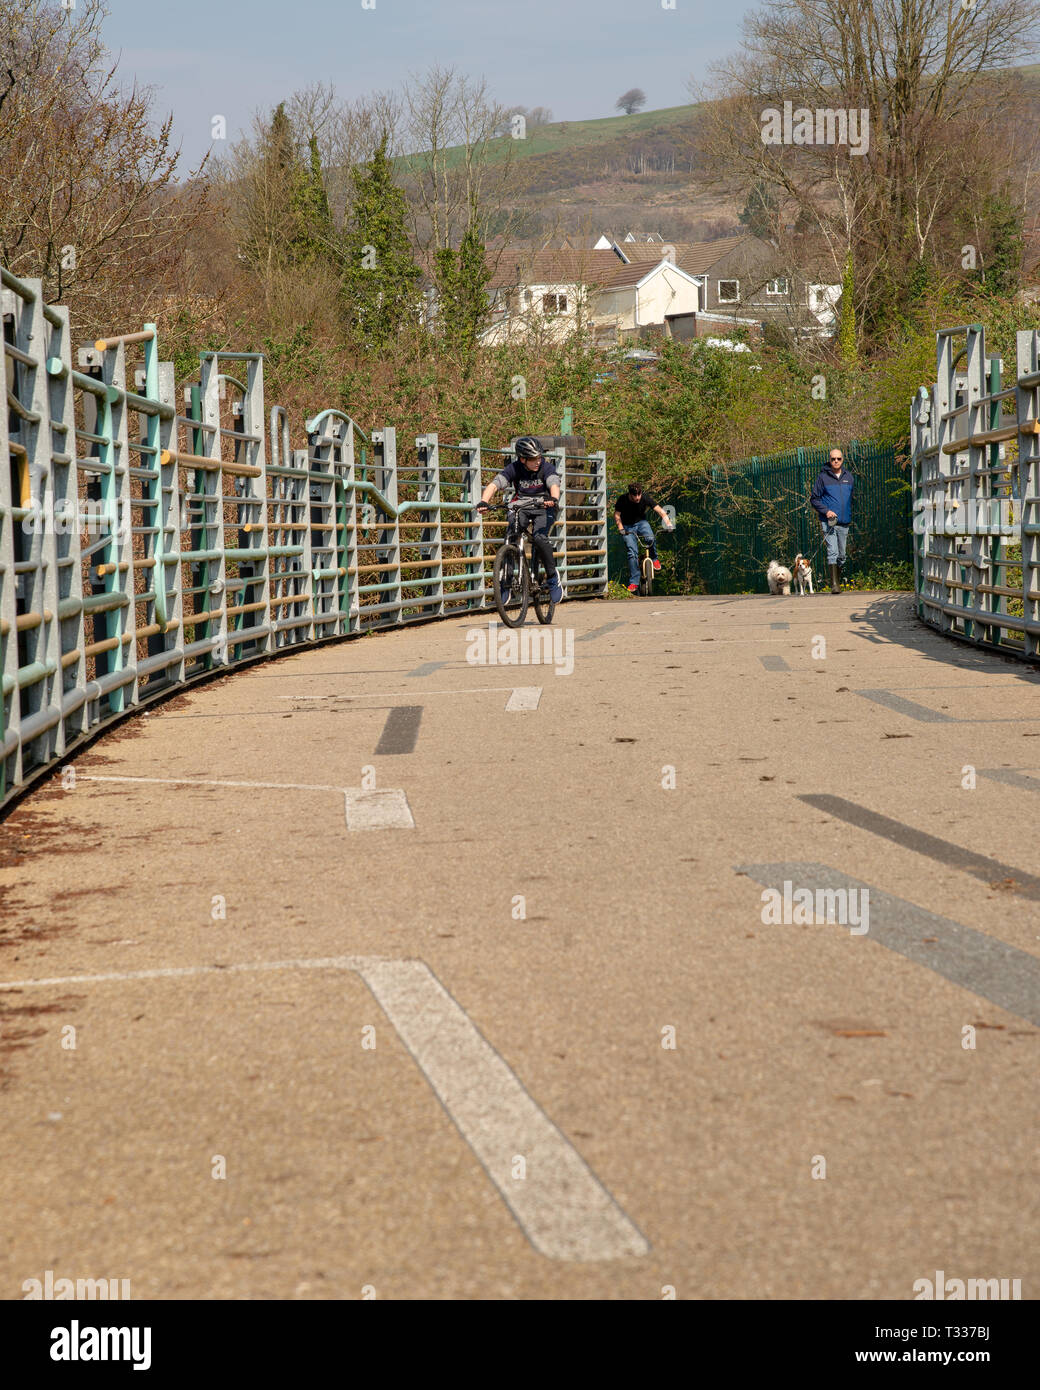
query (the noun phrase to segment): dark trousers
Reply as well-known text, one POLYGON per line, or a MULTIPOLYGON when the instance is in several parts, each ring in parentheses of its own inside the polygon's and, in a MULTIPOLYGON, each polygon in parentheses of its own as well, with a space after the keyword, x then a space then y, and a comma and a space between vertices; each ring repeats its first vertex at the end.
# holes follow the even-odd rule
POLYGON ((532 549, 540 559, 550 582, 556 575, 557 571, 552 545, 548 535, 556 516, 556 509, 544 509, 543 513, 534 515, 525 528, 530 532, 532 549))

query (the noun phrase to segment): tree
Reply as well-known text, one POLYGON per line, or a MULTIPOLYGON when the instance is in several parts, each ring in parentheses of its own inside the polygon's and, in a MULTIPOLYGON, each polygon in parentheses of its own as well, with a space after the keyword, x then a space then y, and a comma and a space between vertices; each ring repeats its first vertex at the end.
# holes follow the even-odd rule
POLYGON ((615 104, 615 109, 624 111, 625 115, 631 115, 640 109, 646 102, 646 95, 640 88, 632 88, 622 95, 615 104))
POLYGON ((1014 294, 1019 284, 1023 253, 1023 221, 1021 211, 1005 192, 989 195, 984 206, 986 237, 988 252, 980 269, 980 278, 989 294, 1007 299, 1014 294))
POLYGON ((159 301, 206 206, 207 190, 196 169, 180 187, 176 178, 179 154, 172 144, 172 117, 155 127, 148 93, 121 85, 101 36, 102 0, 85 0, 81 9, 61 8, 51 0, 4 0, 0 7, 0 164, 4 191, 0 201, 0 260, 17 275, 41 277, 46 299, 70 304, 74 318, 94 322, 159 301))
MULTIPOLYGON (((717 184, 743 190, 763 182, 791 222, 797 212, 815 229, 814 257, 822 249, 840 277, 851 247, 858 323, 877 340, 900 316, 915 263, 928 257, 952 270, 961 249, 953 230, 964 206, 977 207, 1009 174, 1009 129, 1026 130, 1028 93, 1020 77, 1006 71, 1032 44, 1040 30, 1039 0, 987 0, 987 4, 951 5, 948 0, 779 0, 747 17, 742 51, 715 68, 717 102, 706 112, 708 153, 717 184)), ((1028 145, 1036 137, 1034 128, 1014 152, 1019 167, 1035 166, 1028 145)))
POLYGON ((777 233, 777 207, 775 198, 768 184, 758 179, 748 194, 743 211, 739 215, 739 220, 754 236, 767 240, 773 240, 777 233))
POLYGON ((405 197, 394 182, 392 166, 387 151, 389 136, 385 133, 370 162, 351 170, 354 198, 351 221, 344 238, 343 298, 349 320, 361 343, 375 349, 390 343, 405 325, 417 319, 421 271, 415 263, 406 228, 408 211, 405 197))
POLYGON ((437 252, 435 276, 438 294, 438 322, 443 340, 448 347, 457 350, 467 362, 478 342, 479 332, 487 315, 489 304, 486 287, 491 277, 487 264, 485 246, 478 233, 474 209, 474 216, 464 234, 458 250, 443 248, 437 252))
POLYGON ((853 256, 850 250, 846 255, 842 280, 842 291, 839 307, 838 344, 843 363, 848 366, 855 365, 857 354, 853 256))
POLYGON ((488 219, 500 211, 515 186, 514 142, 510 140, 490 158, 498 132, 509 127, 507 110, 490 98, 485 81, 460 77, 453 68, 432 67, 424 76, 413 75, 406 94, 408 143, 417 151, 405 163, 406 187, 413 206, 413 237, 431 271, 437 251, 458 245, 466 229, 476 224, 480 235, 486 239, 488 219))

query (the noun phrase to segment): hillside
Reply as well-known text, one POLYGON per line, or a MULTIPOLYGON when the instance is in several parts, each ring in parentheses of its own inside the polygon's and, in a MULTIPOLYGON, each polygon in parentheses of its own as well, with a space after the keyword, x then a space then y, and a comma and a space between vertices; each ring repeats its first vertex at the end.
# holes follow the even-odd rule
MULTIPOLYGON (((510 155, 517 164, 517 195, 491 232, 511 230, 523 237, 610 231, 622 235, 628 230, 658 231, 667 239, 677 240, 719 236, 737 229, 742 203, 708 187, 701 157, 700 123, 707 104, 701 103, 617 116, 528 126, 525 140, 501 139, 492 144, 489 157, 496 163, 510 155)), ((1040 63, 1012 69, 1040 94, 1040 63)), ((406 156, 398 164, 406 172, 413 160, 406 156)), ((461 162, 462 148, 448 153, 461 162)))

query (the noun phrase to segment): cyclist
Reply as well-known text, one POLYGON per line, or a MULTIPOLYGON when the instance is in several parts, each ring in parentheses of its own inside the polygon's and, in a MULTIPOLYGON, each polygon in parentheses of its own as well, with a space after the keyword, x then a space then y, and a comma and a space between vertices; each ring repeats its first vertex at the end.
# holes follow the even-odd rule
POLYGON ((623 535, 628 555, 630 579, 628 586, 629 592, 639 592, 638 537, 647 544, 654 571, 659 573, 661 566, 657 553, 654 534, 646 518, 647 511, 652 510, 660 516, 668 531, 675 529, 666 512, 652 497, 644 493, 640 483, 631 483, 626 493, 619 495, 615 504, 615 520, 619 533, 623 535))
POLYGON ((555 520, 560 496, 561 481, 552 464, 544 458, 537 440, 530 436, 517 439, 515 446, 516 458, 508 463, 485 488, 476 510, 483 512, 487 510, 496 492, 512 487, 512 500, 540 500, 545 508, 543 514, 533 514, 523 522, 523 529, 530 527, 532 548, 541 559, 550 588, 550 599, 555 604, 562 600, 563 592, 548 534, 555 520))

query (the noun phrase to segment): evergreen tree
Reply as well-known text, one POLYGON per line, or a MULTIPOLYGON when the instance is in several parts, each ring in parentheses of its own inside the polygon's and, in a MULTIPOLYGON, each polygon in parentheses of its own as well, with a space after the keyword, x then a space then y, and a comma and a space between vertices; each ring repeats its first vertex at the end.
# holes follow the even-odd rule
POLYGON ((435 277, 438 295, 438 320, 445 344, 468 356, 476 346, 479 333, 489 306, 486 288, 491 276, 486 263, 485 247, 476 227, 475 209, 471 209, 470 220, 457 251, 447 248, 438 250, 435 261, 435 277))
POLYGON ((343 297, 348 317, 361 342, 376 348, 391 341, 405 324, 417 318, 421 272, 415 263, 406 229, 407 205, 402 191, 394 184, 391 163, 387 153, 388 137, 385 133, 371 161, 350 170, 355 196, 351 224, 344 237, 343 297))
POLYGON ((241 249, 260 272, 303 267, 322 259, 338 263, 335 233, 325 189, 317 143, 312 135, 309 145, 309 165, 305 165, 299 154, 295 135, 283 101, 277 106, 261 136, 247 186, 246 203, 246 233, 241 249))
POLYGON ((842 360, 847 365, 854 365, 857 360, 857 346, 854 295, 855 283, 851 247, 847 254, 842 279, 842 291, 839 308, 838 345, 842 360))
POLYGON ((984 266, 980 267, 979 277, 989 294, 1003 298, 1011 298, 1019 287, 1023 250, 1023 232, 1021 211, 1006 194, 1001 193, 987 197, 984 208, 987 239, 990 249, 984 266))
POLYGON ((776 236, 776 202, 767 184, 759 179, 750 191, 738 220, 754 235, 765 240, 773 240, 776 236))

